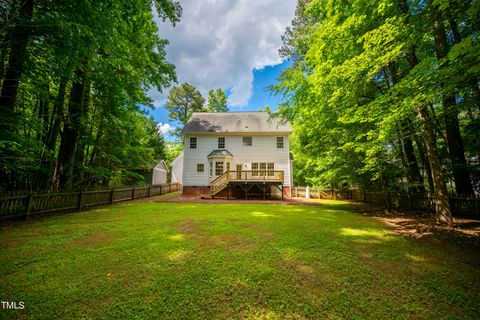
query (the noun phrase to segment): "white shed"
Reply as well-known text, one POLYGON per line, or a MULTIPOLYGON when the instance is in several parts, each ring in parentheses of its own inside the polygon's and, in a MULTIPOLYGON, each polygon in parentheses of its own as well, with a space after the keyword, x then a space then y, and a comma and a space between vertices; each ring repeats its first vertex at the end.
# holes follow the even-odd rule
POLYGON ((183 182, 182 175, 183 177, 183 161, 184 153, 182 152, 178 157, 173 160, 171 164, 172 168, 171 181, 173 183, 178 183, 182 184, 183 182))
POLYGON ((152 185, 164 184, 167 183, 167 175, 169 171, 168 167, 163 159, 153 168, 152 179, 152 185))

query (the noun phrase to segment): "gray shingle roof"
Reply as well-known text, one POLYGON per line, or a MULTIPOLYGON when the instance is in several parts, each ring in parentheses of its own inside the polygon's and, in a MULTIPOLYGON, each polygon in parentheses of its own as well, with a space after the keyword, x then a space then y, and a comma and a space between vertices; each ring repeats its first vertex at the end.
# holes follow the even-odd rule
POLYGON ((194 112, 182 132, 185 133, 208 132, 281 132, 288 133, 292 131, 290 126, 287 122, 283 122, 277 118, 271 118, 267 112, 219 112, 215 113, 203 112, 194 112))
POLYGON ((233 156, 228 150, 224 149, 218 149, 213 151, 206 157, 208 158, 216 156, 226 156, 233 157, 233 156))

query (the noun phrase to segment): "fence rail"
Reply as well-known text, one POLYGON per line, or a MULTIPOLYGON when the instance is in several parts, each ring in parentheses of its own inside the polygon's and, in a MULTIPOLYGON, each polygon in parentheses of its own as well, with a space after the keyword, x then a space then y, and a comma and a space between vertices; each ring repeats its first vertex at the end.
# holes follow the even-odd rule
MULTIPOLYGON (((409 194, 405 192, 372 192, 356 189, 341 190, 329 189, 319 189, 309 188, 309 197, 315 199, 342 199, 362 201, 375 203, 389 209, 394 208, 408 210, 418 210, 431 212, 435 212, 435 199, 427 194, 409 194)), ((450 203, 453 213, 457 215, 467 215, 476 216, 480 215, 480 197, 460 197, 450 196, 450 203)), ((307 192, 306 187, 292 187, 292 197, 307 197, 307 192)))
POLYGON ((19 217, 26 217, 37 214, 59 211, 76 210, 80 210, 99 205, 111 204, 117 202, 131 200, 159 195, 180 190, 181 185, 177 183, 168 184, 107 190, 87 191, 59 193, 34 194, 4 197, 0 198, 0 220, 19 217))

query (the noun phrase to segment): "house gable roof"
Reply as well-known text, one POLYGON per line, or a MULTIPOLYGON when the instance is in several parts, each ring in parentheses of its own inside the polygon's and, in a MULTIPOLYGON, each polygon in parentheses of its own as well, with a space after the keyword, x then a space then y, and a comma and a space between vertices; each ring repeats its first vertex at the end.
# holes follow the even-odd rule
POLYGON ((256 132, 289 133, 292 131, 290 125, 286 122, 284 122, 277 118, 271 118, 267 112, 194 112, 182 131, 183 133, 232 132, 256 132))

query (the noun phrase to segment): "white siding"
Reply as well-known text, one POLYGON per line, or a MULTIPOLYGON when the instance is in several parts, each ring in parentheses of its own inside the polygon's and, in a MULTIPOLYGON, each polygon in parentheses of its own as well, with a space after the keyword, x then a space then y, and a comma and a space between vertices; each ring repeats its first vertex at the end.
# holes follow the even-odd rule
POLYGON ((184 151, 183 184, 186 186, 208 186, 212 177, 209 177, 209 161, 207 157, 209 153, 218 148, 218 137, 225 137, 225 149, 229 151, 233 156, 230 170, 236 170, 236 164, 243 164, 243 170, 251 170, 251 162, 273 162, 276 170, 284 171, 284 185, 290 186, 290 168, 288 135, 284 133, 280 134, 262 135, 249 134, 237 135, 227 135, 216 133, 209 135, 196 135, 190 134, 185 137, 186 144, 184 151), (242 141, 242 136, 253 136, 253 142, 252 146, 243 146, 242 141), (284 137, 284 148, 277 149, 276 139, 279 135, 284 137), (197 149, 190 149, 189 143, 191 137, 197 137, 197 149), (204 163, 205 169, 203 173, 197 173, 197 163, 204 163))
POLYGON ((152 181, 152 185, 163 184, 165 184, 167 180, 167 171, 164 169, 155 167, 153 170, 152 181))
POLYGON ((183 167, 183 163, 184 153, 182 152, 179 156, 172 161, 172 169, 171 182, 174 183, 178 183, 182 184, 183 167))

